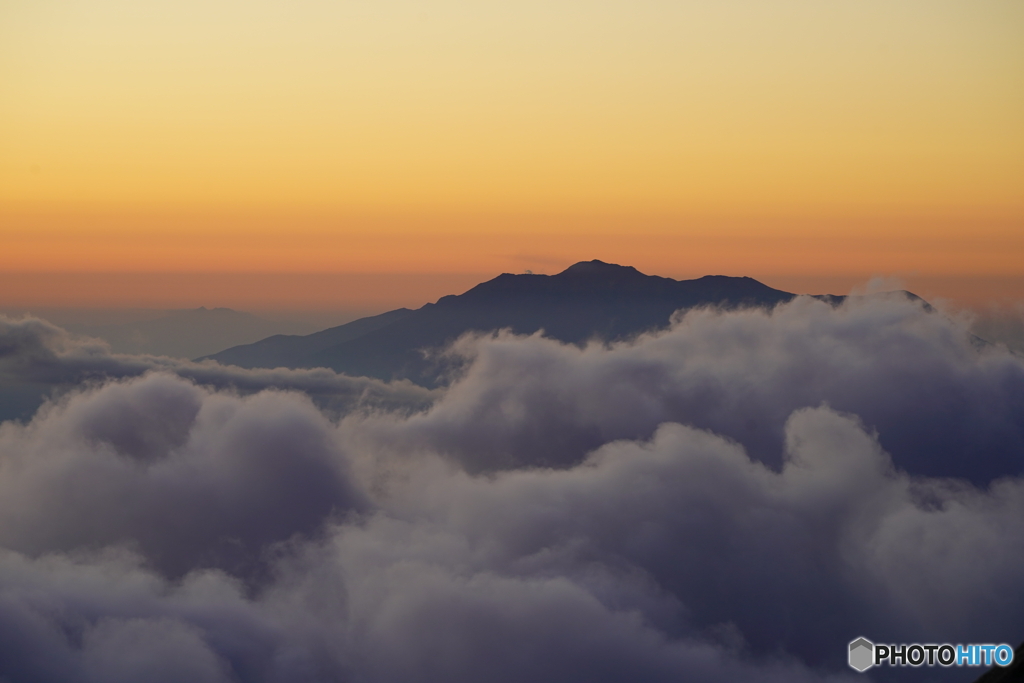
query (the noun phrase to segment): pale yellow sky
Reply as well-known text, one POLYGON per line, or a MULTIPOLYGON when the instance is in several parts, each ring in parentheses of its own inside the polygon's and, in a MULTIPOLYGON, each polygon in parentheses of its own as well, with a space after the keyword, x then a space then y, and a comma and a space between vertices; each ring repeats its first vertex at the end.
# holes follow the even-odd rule
POLYGON ((598 257, 675 275, 715 272, 780 275, 906 273, 1024 275, 1024 4, 1018 0, 621 2, 485 2, 194 0, 0 0, 0 272, 490 272, 598 257))

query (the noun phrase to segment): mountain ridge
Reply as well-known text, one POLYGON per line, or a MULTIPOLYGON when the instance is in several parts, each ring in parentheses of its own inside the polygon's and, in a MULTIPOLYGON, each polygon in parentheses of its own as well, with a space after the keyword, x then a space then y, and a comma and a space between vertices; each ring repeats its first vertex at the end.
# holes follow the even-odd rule
MULTIPOLYGON (((503 273, 458 295, 446 295, 415 310, 398 309, 305 336, 278 336, 230 348, 202 358, 243 367, 326 367, 348 374, 371 376, 386 380, 403 378, 429 385, 438 385, 445 369, 424 358, 423 349, 440 347, 467 332, 505 329, 528 335, 542 329, 547 336, 569 343, 582 343, 598 337, 609 342, 667 326, 674 311, 708 305, 722 308, 771 307, 791 300, 797 295, 772 288, 752 278, 710 275, 688 281, 643 274, 635 268, 596 260, 579 262, 554 275, 503 273)), ((827 297, 834 304, 844 297, 827 297)))

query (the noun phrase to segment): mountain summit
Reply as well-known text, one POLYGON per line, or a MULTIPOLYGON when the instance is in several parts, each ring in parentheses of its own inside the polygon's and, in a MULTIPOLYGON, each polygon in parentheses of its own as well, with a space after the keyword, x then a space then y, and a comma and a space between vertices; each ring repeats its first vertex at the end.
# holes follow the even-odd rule
POLYGON ((770 307, 792 299, 796 295, 771 288, 748 277, 709 276, 683 281, 643 274, 635 268, 594 260, 575 264, 555 275, 502 274, 459 295, 449 295, 415 310, 399 309, 306 336, 276 336, 207 356, 220 362, 245 367, 329 367, 336 371, 385 379, 406 378, 427 385, 437 385, 441 369, 427 360, 421 351, 442 346, 467 332, 506 329, 525 335, 542 330, 547 336, 569 343, 580 343, 595 338, 612 341, 667 326, 674 311, 701 306, 736 307, 770 307))

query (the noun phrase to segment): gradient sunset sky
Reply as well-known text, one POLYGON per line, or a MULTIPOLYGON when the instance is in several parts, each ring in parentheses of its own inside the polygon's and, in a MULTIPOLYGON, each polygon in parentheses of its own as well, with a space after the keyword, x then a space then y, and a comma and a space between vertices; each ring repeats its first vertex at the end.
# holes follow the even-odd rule
POLYGON ((1024 299, 1024 7, 1020 0, 772 0, 590 2, 237 0, 0 0, 0 305, 85 306, 380 307, 417 305, 503 272, 556 272, 578 260, 599 258, 665 276, 748 275, 790 291, 836 291, 876 275, 895 276, 925 293, 974 301, 1024 299))

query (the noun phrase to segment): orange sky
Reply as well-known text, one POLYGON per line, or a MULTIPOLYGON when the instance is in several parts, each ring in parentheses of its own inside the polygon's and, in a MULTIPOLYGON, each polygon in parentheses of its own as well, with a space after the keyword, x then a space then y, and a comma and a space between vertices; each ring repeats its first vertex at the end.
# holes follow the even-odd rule
POLYGON ((882 274, 926 284, 944 297, 1024 299, 1024 6, 1015 0, 705 2, 496 2, 384 0, 373 3, 249 0, 6 0, 0 11, 0 305, 190 305, 194 302, 250 308, 415 305, 455 287, 506 271, 555 272, 577 260, 599 258, 678 278, 717 273, 754 276, 776 286, 824 291, 882 274), (313 275, 332 281, 332 297, 305 288, 313 275), (396 275, 385 297, 380 275, 396 275), (183 284, 203 280, 199 293, 183 284))

